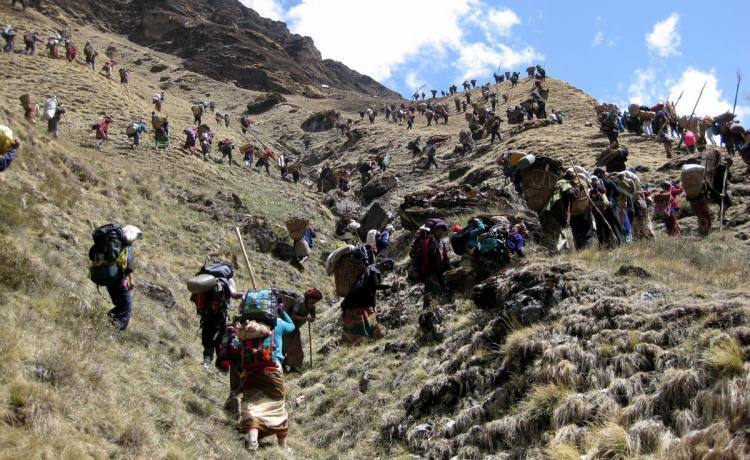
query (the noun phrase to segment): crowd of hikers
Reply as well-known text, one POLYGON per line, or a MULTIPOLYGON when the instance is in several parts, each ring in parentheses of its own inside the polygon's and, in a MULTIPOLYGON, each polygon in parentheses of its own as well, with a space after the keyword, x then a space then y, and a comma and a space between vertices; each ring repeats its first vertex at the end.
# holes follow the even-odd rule
MULTIPOLYGON (((730 116, 706 117, 697 125, 676 117, 675 104, 661 103, 653 107, 632 106, 625 112, 606 104, 597 108, 600 126, 610 143, 596 158, 597 167, 590 173, 581 167, 544 156, 512 151, 500 158, 500 168, 539 217, 542 243, 557 251, 566 245, 564 230, 570 228, 575 249, 586 249, 598 241, 602 248, 655 237, 651 220, 663 221, 667 234, 679 238, 680 197, 684 196, 698 219, 698 233, 708 235, 713 225, 709 204, 718 204, 722 211, 732 203, 726 190, 733 151, 739 151, 750 168, 750 153, 745 130, 730 116), (629 150, 619 143, 618 134, 624 131, 656 135, 671 158, 673 134, 691 154, 704 149, 707 133, 718 132, 730 155, 706 149, 701 163, 684 165, 679 179, 654 186, 641 182, 637 168, 627 168, 629 150)), ((302 329, 316 320, 316 306, 324 297, 316 286, 301 292, 286 288, 254 286, 244 291, 236 286, 234 265, 222 260, 202 265, 186 284, 200 321, 203 365, 229 374, 229 393, 224 407, 236 414, 248 449, 256 451, 261 437, 276 436, 279 445, 285 448, 289 427, 286 399, 285 373, 302 371, 305 360, 302 329)), ((524 221, 476 215, 463 224, 450 224, 439 218, 429 218, 411 235, 407 278, 423 287, 424 311, 430 310, 432 299, 450 297, 456 273, 467 267, 474 273, 489 272, 524 256, 530 233, 524 221)), ((396 292, 403 288, 398 281, 387 283, 388 275, 398 269, 388 250, 398 231, 388 221, 369 229, 346 217, 337 233, 341 241, 325 262, 326 273, 333 277, 341 311, 341 345, 354 346, 383 338, 386 332, 377 319, 378 292, 396 292)), ((144 234, 134 225, 108 224, 94 229, 89 255, 91 281, 108 291, 113 307, 108 313, 116 329, 127 330, 131 318, 135 268, 134 245, 144 234)), ((496 112, 498 96, 489 83, 479 87, 480 97, 472 96, 477 80, 463 81, 463 96, 454 84, 440 96, 452 98, 456 114, 463 113, 468 127, 459 133, 458 155, 463 156, 474 150, 476 141, 489 137, 491 146, 499 138, 502 119, 496 112)), ((301 179, 301 159, 251 141, 238 146, 233 139, 223 138, 216 142, 221 161, 269 174, 272 163, 295 183, 301 179), (242 158, 241 165, 233 160, 235 150, 242 158)), ((424 116, 427 126, 449 119, 450 103, 438 102, 435 88, 427 101, 425 92, 415 92, 411 102, 383 105, 385 120, 412 128, 417 115, 424 116)), ((526 69, 533 82, 531 94, 519 105, 506 108, 507 123, 549 118, 555 123, 563 123, 564 113, 546 110, 545 68, 537 65, 526 69)), ((185 129, 184 149, 210 160, 215 134, 202 118, 210 110, 218 126, 230 127, 230 115, 215 112, 215 102, 198 101, 191 108, 194 126, 185 129)), ((150 128, 143 117, 125 127, 132 150, 141 145, 142 136, 152 130, 157 148, 169 145, 169 122, 164 112, 166 94, 154 94, 150 128)), ((286 222, 299 265, 307 263, 315 246, 316 230, 308 220, 296 218, 286 222)), ((47 40, 48 57, 76 61, 76 49, 68 31, 61 31, 47 40)), ((42 111, 50 136, 59 137, 59 124, 67 109, 56 95, 46 96, 42 111)), ((440 168, 436 158, 437 141, 428 141, 423 148, 419 137, 407 144, 420 169, 440 168)), ((0 125, 0 172, 9 169, 21 145, 10 128, 0 125)), ((325 167, 319 171, 318 191, 335 188, 347 191, 350 172, 325 167)), ((356 166, 364 185, 390 166, 390 154, 381 154, 356 166)), ((92 125, 96 149, 104 148, 114 117, 105 114, 92 125)), ((35 124, 40 105, 27 93, 20 98, 26 120, 35 124)), ((90 40, 84 47, 85 64, 95 70, 98 53, 90 40)), ((519 84, 520 72, 494 73, 495 83, 519 84)), ((6 52, 14 52, 16 31, 9 26, 2 30, 6 52)), ((39 34, 24 34, 25 55, 35 55, 39 34)), ((255 130, 248 108, 239 118, 243 136, 255 130)), ((341 121, 337 115, 336 126, 347 138, 352 136, 353 120, 341 121)), ((359 114, 373 125, 379 110, 369 106, 359 114)), ((110 58, 104 63, 103 74, 111 79, 118 62, 110 58)), ((128 87, 129 70, 120 68, 120 85, 128 87)), ((310 148, 310 136, 302 139, 305 152, 310 148)), ((508 95, 499 96, 506 104, 508 95)))

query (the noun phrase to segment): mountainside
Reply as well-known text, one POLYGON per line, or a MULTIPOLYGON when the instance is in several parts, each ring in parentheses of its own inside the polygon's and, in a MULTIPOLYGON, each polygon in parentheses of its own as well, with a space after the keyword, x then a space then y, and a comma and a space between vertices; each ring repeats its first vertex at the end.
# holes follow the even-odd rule
POLYGON ((383 97, 399 97, 395 93, 374 80, 330 59, 323 60, 312 39, 290 33, 284 23, 264 18, 235 0, 118 0, 106 1, 38 0, 46 12, 81 23, 93 24, 100 28, 128 36, 133 42, 183 58, 185 68, 221 81, 232 82, 241 88, 302 94, 312 97, 321 97, 334 91, 345 91, 383 97))
MULTIPOLYGON (((33 458, 247 458, 234 416, 221 409, 230 387, 227 376, 201 366, 199 321, 184 283, 209 257, 233 261, 239 290, 251 287, 235 228, 239 227, 260 285, 302 290, 316 285, 325 295, 310 333, 301 331, 306 355, 303 373, 285 375, 291 454, 264 442, 262 458, 580 459, 742 459, 750 457, 750 271, 749 234, 750 177, 736 161, 730 183, 735 196, 722 233, 698 239, 695 220, 683 198, 679 218, 683 239, 668 238, 656 222, 656 237, 607 250, 549 252, 539 244, 539 221, 496 163, 509 150, 532 152, 591 169, 607 141, 596 125, 595 100, 565 81, 547 78, 548 108, 565 111, 564 125, 539 121, 501 126, 502 139, 493 145, 483 137, 465 157, 454 151, 459 132, 466 127, 465 115, 452 109, 449 122, 430 125, 419 115, 412 130, 378 116, 372 125, 357 114, 368 106, 381 107, 384 99, 343 92, 320 100, 294 94, 254 117, 253 128, 243 135, 237 122, 247 103, 266 96, 184 68, 185 58, 144 47, 119 34, 102 32, 99 15, 130 21, 126 13, 141 2, 101 2, 102 13, 70 28, 76 43, 92 40, 132 72, 128 88, 77 62, 0 52, 4 91, 0 92, 0 124, 12 127, 22 144, 18 157, 0 181, 0 459, 33 458), (452 293, 424 308, 423 286, 407 279, 409 245, 416 227, 432 216, 460 225, 477 215, 526 222, 532 234, 525 256, 498 267, 450 254, 463 270, 452 293), (338 228, 352 217, 380 228, 389 220, 398 231, 384 255, 395 258, 397 269, 385 279, 399 288, 379 295, 377 319, 388 330, 383 340, 356 347, 341 346, 342 312, 323 261, 339 242, 338 228), (108 322, 109 298, 88 280, 88 252, 94 227, 111 221, 140 227, 145 235, 137 244, 133 318, 127 331, 116 332, 108 322), (303 179, 299 184, 242 167, 218 161, 216 147, 209 162, 182 147, 185 129, 193 126, 193 100, 214 100, 217 112, 230 115, 230 126, 203 116, 219 138, 254 143, 302 160, 303 179), (125 130, 129 123, 151 115, 153 93, 166 91, 165 113, 171 124, 170 146, 156 150, 150 125, 139 148, 131 151, 125 130), (18 97, 26 92, 42 100, 56 93, 67 108, 57 140, 47 135, 45 121, 26 122, 18 97), (283 223, 290 216, 306 216, 317 228, 316 248, 303 270, 292 262, 292 242, 283 223), (436 140, 438 169, 420 170, 406 145, 417 137, 436 140), (353 172, 348 191, 317 192, 315 185, 321 167, 353 172), (389 169, 363 184, 355 170, 361 161, 390 153, 389 169), (109 141, 97 151, 91 126, 104 112, 114 118, 109 141), (343 136, 326 115, 333 111, 353 120, 351 137, 343 136)), ((620 135, 630 152, 628 166, 638 167, 644 184, 678 178, 681 165, 699 156, 680 154, 668 161, 654 136, 620 135)), ((68 25, 67 12, 46 16, 37 11, 0 10, 0 21, 20 30, 50 31, 68 25)), ((514 89, 507 82, 492 87, 512 105, 527 99, 534 82, 523 78, 514 89)), ((189 14, 206 15, 215 2, 202 2, 189 14)), ((77 15, 91 6, 82 0, 77 15)))

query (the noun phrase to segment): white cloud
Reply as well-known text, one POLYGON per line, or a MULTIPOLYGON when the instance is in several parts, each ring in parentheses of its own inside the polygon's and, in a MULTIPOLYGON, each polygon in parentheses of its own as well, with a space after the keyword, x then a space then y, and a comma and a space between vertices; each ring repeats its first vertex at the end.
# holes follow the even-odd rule
MULTIPOLYGON (((684 94, 677 108, 679 114, 690 115, 704 83, 706 84, 703 94, 696 109, 696 116, 703 116, 707 115, 714 116, 732 110, 734 94, 725 97, 719 86, 718 80, 713 71, 705 72, 689 67, 674 84, 668 88, 669 101, 676 101, 680 94, 684 94)), ((741 119, 750 115, 750 107, 738 105, 736 111, 737 116, 741 119)))
MULTIPOLYGON (((405 74, 404 79, 405 84, 410 90, 415 91, 426 83, 426 81, 418 76, 416 72, 410 71, 405 74)), ((407 95, 411 97, 411 94, 407 95)))
MULTIPOLYGON (((668 100, 674 102, 682 95, 676 111, 681 115, 690 115, 704 83, 706 84, 703 94, 696 109, 696 116, 703 116, 708 115, 715 116, 727 111, 732 111, 733 94, 725 96, 719 86, 719 82, 713 70, 707 72, 689 66, 677 79, 667 76, 659 81, 656 77, 657 71, 652 67, 648 68, 636 70, 634 79, 628 88, 629 100, 632 103, 651 105, 659 101, 668 100)), ((750 107, 739 104, 736 109, 736 115, 742 120, 750 116, 750 107)))
POLYGON ((498 67, 511 69, 523 64, 531 64, 536 60, 543 59, 543 55, 539 54, 531 46, 517 51, 508 46, 503 44, 499 44, 495 47, 491 47, 483 43, 479 42, 468 44, 461 48, 459 57, 454 66, 461 71, 460 78, 461 80, 491 75, 498 67))
POLYGON ((644 69, 636 69, 635 74, 635 79, 628 87, 629 98, 631 103, 644 104, 651 104, 657 96, 658 91, 656 87, 656 73, 654 69, 650 68, 644 69))
POLYGON ((359 71, 379 80, 390 78, 393 68, 426 48, 439 50, 443 47, 459 48, 463 34, 458 21, 469 12, 471 0, 381 0, 376 2, 361 0, 303 0, 288 12, 289 26, 294 33, 311 36, 324 57, 338 60, 359 71), (403 18, 418 18, 420 23, 430 25, 423 27, 412 26, 396 27, 393 22, 395 10, 403 18))
POLYGON ((591 47, 595 47, 599 46, 603 44, 605 40, 603 32, 599 31, 598 31, 591 43, 591 47))
POLYGON ((279 21, 283 20, 284 14, 283 8, 277 0, 239 0, 243 5, 254 10, 263 17, 279 21))
POLYGON ((677 30, 677 26, 679 21, 679 15, 673 12, 668 18, 655 24, 652 31, 646 35, 646 42, 649 49, 655 52, 662 57, 667 57, 680 54, 679 49, 681 42, 681 36, 677 30))
POLYGON ((496 33, 502 36, 508 36, 513 26, 521 24, 521 21, 517 15, 511 9, 507 8, 501 10, 495 9, 491 9, 487 15, 488 20, 487 24, 493 28, 496 33))

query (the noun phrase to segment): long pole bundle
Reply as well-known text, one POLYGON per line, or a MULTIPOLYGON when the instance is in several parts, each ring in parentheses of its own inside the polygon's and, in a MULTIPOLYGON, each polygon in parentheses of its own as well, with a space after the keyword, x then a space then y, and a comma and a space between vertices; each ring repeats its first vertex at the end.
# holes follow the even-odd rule
MULTIPOLYGON (((707 82, 704 82, 704 85, 703 85, 690 116, 688 119, 687 126, 689 126, 691 122, 696 110, 698 105, 706 86, 707 82)), ((678 144, 677 148, 680 148, 684 140, 684 135, 680 135, 680 141, 678 144)))
POLYGON ((251 283, 253 290, 257 290, 257 285, 255 277, 254 272, 250 263, 239 227, 235 227, 236 234, 239 240, 244 257, 247 266, 250 274, 251 283))

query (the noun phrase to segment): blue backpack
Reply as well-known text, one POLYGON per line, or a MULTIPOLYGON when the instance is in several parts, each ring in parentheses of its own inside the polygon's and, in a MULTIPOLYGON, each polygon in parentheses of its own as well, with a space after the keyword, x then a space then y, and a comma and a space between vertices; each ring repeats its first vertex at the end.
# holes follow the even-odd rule
POLYGON ((246 293, 245 298, 240 307, 240 319, 243 321, 256 321, 266 325, 273 329, 276 327, 279 303, 280 303, 278 296, 271 290, 251 290, 246 293))

